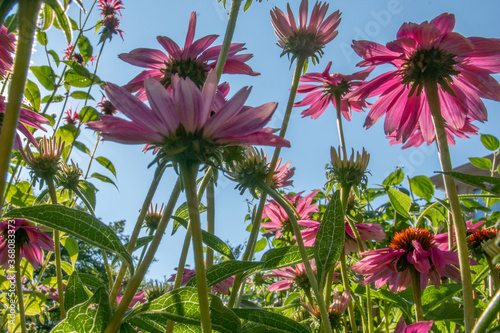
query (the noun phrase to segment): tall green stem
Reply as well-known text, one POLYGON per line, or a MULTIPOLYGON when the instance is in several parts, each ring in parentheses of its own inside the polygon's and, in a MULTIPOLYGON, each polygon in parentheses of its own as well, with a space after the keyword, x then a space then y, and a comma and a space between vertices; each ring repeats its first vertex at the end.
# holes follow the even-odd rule
POLYGON ((347 157, 346 146, 344 136, 342 121, 341 104, 341 96, 339 92, 336 92, 335 95, 337 119, 338 135, 339 133, 340 144, 343 154, 344 159, 348 158, 347 157))
MULTIPOLYGON (((457 250, 459 259, 464 303, 464 327, 465 333, 470 333, 474 325, 474 314, 473 291, 466 238, 466 232, 454 179, 446 175, 444 177, 445 188, 450 204, 457 242, 457 250)), ((441 107, 438 92, 438 86, 436 82, 430 82, 424 81, 425 91, 429 105, 436 133, 436 140, 438 148, 442 171, 448 172, 452 171, 452 164, 446 134, 444 122, 441 113, 441 107)))
MULTIPOLYGON (((343 286, 344 286, 344 292, 350 292, 350 288, 349 281, 347 273, 347 269, 345 251, 343 250, 339 259, 343 286)), ((352 332, 357 332, 357 326, 354 314, 354 306, 352 302, 350 302, 348 306, 348 310, 349 320, 352 332)))
POLYGON ((16 244, 15 249, 15 259, 14 257, 15 265, 15 273, 16 287, 18 302, 19 313, 21 322, 21 327, 22 333, 26 333, 26 324, 24 304, 23 296, 22 281, 22 277, 20 269, 20 265, 21 261, 20 252, 21 246, 16 244))
POLYGON ((181 172, 184 183, 189 214, 192 236, 193 247, 195 266, 199 303, 201 322, 202 332, 207 333, 211 333, 210 305, 208 295, 208 289, 206 279, 201 228, 199 213, 199 203, 196 190, 196 179, 199 165, 196 163, 186 163, 181 165, 181 172))
MULTIPOLYGON (((215 191, 214 187, 215 187, 213 176, 210 179, 207 189, 207 232, 211 234, 215 234, 215 191)), ((214 251, 211 247, 207 247, 206 254, 206 269, 213 265, 214 257, 214 251)))
POLYGON ((18 5, 19 31, 16 54, 15 55, 12 79, 10 86, 7 103, 0 133, 0 202, 4 202, 4 193, 12 149, 19 119, 21 103, 23 97, 32 49, 34 33, 36 29, 38 14, 41 4, 41 0, 33 0, 31 1, 20 1, 18 5))
POLYGON ((411 267, 409 267, 412 279, 412 284, 413 296, 415 308, 416 322, 423 321, 424 319, 423 312, 421 295, 421 291, 420 274, 415 268, 411 267))
POLYGON ((472 333, 482 333, 487 331, 487 330, 494 321, 496 317, 500 311, 500 288, 491 300, 487 307, 483 312, 478 320, 478 321, 473 329, 472 333))
MULTIPOLYGON (((131 254, 135 246, 146 215, 155 193, 158 187, 160 181, 167 166, 157 168, 154 177, 147 194, 142 206, 133 231, 128 244, 127 250, 131 254)), ((112 289, 110 293, 110 304, 113 306, 116 302, 116 298, 118 294, 121 284, 126 272, 127 268, 126 264, 122 263, 116 278, 112 289)))
POLYGON ((485 254, 486 259, 488 266, 490 270, 490 274, 493 284, 493 293, 500 289, 500 281, 498 269, 497 269, 495 264, 493 263, 492 259, 489 255, 485 254))
MULTIPOLYGON (((58 294, 59 300, 61 317, 62 319, 66 318, 65 308, 64 303, 64 293, 62 277, 61 260, 60 235, 60 231, 54 228, 54 250, 56 269, 56 274, 58 290, 58 294)), ((57 204, 57 195, 56 191, 52 177, 49 176, 45 179, 48 187, 51 200, 52 204, 57 204)))
POLYGON ((217 63, 216 67, 217 79, 219 82, 221 77, 226 60, 234 33, 237 19, 242 0, 233 0, 231 6, 228 22, 224 39, 217 63))
MULTIPOLYGON (((180 179, 178 179, 173 189, 163 215, 158 225, 156 232, 142 263, 137 269, 134 276, 130 279, 122 299, 106 328, 105 333, 114 333, 118 332, 123 318, 127 310, 129 305, 133 298, 153 260, 164 234, 167 226, 176 204, 180 193, 180 179)), ((117 278, 114 285, 118 282, 117 278)))

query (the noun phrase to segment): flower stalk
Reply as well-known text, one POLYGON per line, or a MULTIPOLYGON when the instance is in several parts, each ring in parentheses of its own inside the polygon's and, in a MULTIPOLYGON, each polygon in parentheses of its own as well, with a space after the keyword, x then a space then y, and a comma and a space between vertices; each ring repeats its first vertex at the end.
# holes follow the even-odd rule
POLYGON ((23 295, 22 281, 22 277, 20 269, 21 257, 20 253, 21 247, 19 244, 16 244, 15 249, 15 259, 14 257, 15 265, 15 271, 16 289, 18 301, 18 305, 20 320, 21 329, 22 333, 26 333, 26 324, 24 304, 23 295))
POLYGON ((335 92, 336 113, 337 115, 337 124, 340 143, 341 148, 343 152, 343 155, 344 159, 347 159, 346 145, 345 143, 343 127, 342 121, 341 104, 341 96, 340 92, 335 92))
MULTIPOLYGON (((472 331, 474 324, 474 314, 473 291, 466 238, 466 232, 454 179, 444 174, 444 180, 445 188, 450 204, 452 217, 456 238, 463 294, 464 312, 464 331, 468 333, 472 331)), ((427 79, 424 83, 425 93, 428 101, 436 133, 436 139, 441 166, 443 172, 448 172, 452 171, 451 159, 446 134, 444 122, 441 113, 441 107, 439 99, 437 82, 427 81, 427 79)))
POLYGON ((216 68, 217 82, 219 82, 224 68, 231 43, 234 33, 237 19, 242 0, 233 0, 231 4, 231 10, 230 8, 229 18, 223 42, 217 63, 216 68))
POLYGON ((420 273, 413 267, 413 266, 409 268, 412 280, 413 299, 414 299, 415 310, 416 322, 422 321, 424 320, 422 304, 421 293, 420 273))

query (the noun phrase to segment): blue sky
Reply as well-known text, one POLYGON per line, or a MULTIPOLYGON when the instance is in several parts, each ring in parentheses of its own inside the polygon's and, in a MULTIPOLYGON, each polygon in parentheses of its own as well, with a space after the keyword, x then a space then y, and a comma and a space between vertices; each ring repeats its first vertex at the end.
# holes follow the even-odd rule
MULTIPOLYGON (((468 1, 430 0, 426 1, 406 0, 378 1, 360 0, 330 2, 330 13, 338 9, 342 12, 342 21, 338 29, 340 35, 325 47, 325 53, 318 66, 310 65, 309 72, 322 72, 329 61, 333 60, 332 71, 347 74, 360 70, 354 66, 360 59, 350 48, 352 39, 366 39, 384 44, 393 40, 401 24, 409 21, 419 23, 445 12, 455 13, 457 22, 454 30, 467 37, 474 36, 500 38, 497 16, 500 11, 500 2, 492 0, 478 2, 468 1)), ((214 45, 221 45, 225 30, 230 0, 226 10, 215 0, 166 1, 162 0, 124 1, 124 9, 120 27, 125 33, 123 42, 117 35, 105 48, 99 66, 100 79, 124 85, 142 70, 118 60, 117 55, 139 47, 162 49, 156 41, 156 35, 168 36, 183 46, 190 13, 195 10, 198 15, 196 39, 209 34, 221 35, 214 45)), ((287 2, 275 0, 255 2, 247 12, 240 12, 233 41, 246 43, 247 51, 255 56, 248 63, 262 76, 254 77, 235 75, 224 75, 222 79, 231 84, 231 95, 244 86, 254 86, 247 105, 256 106, 272 101, 280 103, 270 126, 280 127, 287 99, 293 71, 287 58, 280 58, 281 49, 277 46, 268 11, 275 6, 285 10, 287 2)), ((99 183, 97 215, 105 221, 127 220, 127 232, 132 229, 152 178, 153 170, 146 168, 152 159, 151 154, 142 153, 142 147, 105 142, 99 146, 98 154, 107 157, 116 165, 118 192, 114 187, 99 183)), ((292 147, 282 151, 283 161, 291 160, 296 170, 293 191, 309 191, 322 187, 325 182, 324 167, 329 160, 329 147, 339 145, 334 111, 331 105, 319 119, 301 118, 299 110, 294 110, 287 135, 292 147)), ((408 176, 431 175, 440 168, 435 145, 401 150, 400 146, 390 147, 383 131, 383 119, 367 131, 362 127, 366 114, 355 113, 351 122, 344 122, 347 147, 360 150, 364 147, 371 155, 369 185, 376 186, 397 166, 403 166, 408 176)), ((221 176, 216 193, 216 235, 234 245, 243 243, 248 236, 244 222, 249 196, 240 196, 232 183, 221 176)), ((147 278, 163 279, 174 272, 184 236, 182 230, 171 238, 169 227, 156 257, 159 261, 152 265, 147 278)), ((459 140, 451 150, 454 166, 466 163, 468 157, 488 155, 477 136, 467 140, 459 140)), ((489 122, 478 125, 480 132, 500 136, 500 104, 485 100, 489 113, 489 122)), ((153 202, 160 203, 167 200, 177 175, 170 169, 165 175, 153 202)), ((88 129, 80 139, 92 148, 96 140, 88 129)), ((41 49, 33 58, 34 63, 43 62, 44 56, 41 49)), ((290 1, 293 12, 297 13, 300 1, 290 1)), ((375 70, 369 79, 388 69, 375 70)), ((94 90, 93 94, 99 101, 102 94, 94 90)), ((75 155, 76 162, 81 158, 81 167, 85 165, 81 156, 75 155)), ((61 51, 66 47, 62 42, 61 51)), ((181 193, 181 203, 185 199, 181 193)), ((188 259, 192 263, 192 253, 188 259)))

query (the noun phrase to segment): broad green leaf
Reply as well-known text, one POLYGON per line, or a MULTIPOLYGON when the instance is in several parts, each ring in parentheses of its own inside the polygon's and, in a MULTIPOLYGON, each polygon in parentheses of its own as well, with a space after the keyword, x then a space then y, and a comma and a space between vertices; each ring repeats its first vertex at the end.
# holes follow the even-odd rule
POLYGON ((57 324, 50 332, 51 333, 77 333, 77 332, 73 326, 69 321, 70 320, 66 319, 57 324))
POLYGON ((101 174, 97 173, 93 173, 91 176, 91 178, 95 178, 98 179, 103 182, 113 184, 117 190, 118 188, 114 181, 110 178, 101 174))
POLYGON ((94 99, 91 95, 84 91, 74 91, 70 94, 70 98, 71 97, 75 99, 80 99, 84 100, 88 99, 90 100, 94 100, 94 99))
POLYGON ((23 296, 25 311, 25 315, 31 316, 39 315, 45 308, 46 297, 43 293, 34 291, 24 291, 24 298, 23 296))
MULTIPOLYGON (((185 201, 183 204, 181 204, 173 215, 174 222, 173 225, 172 235, 174 235, 177 230, 181 225, 174 217, 178 217, 186 221, 190 220, 189 219, 189 216, 187 204, 185 201)), ((204 212, 206 212, 207 208, 201 203, 200 202, 199 209, 200 214, 204 212)))
POLYGON ((397 213, 408 219, 411 219, 409 212, 411 205, 411 198, 407 195, 398 190, 391 187, 385 186, 385 190, 386 190, 389 197, 391 203, 397 213))
POLYGON ((45 46, 49 43, 48 42, 47 35, 43 30, 37 29, 36 34, 37 41, 42 45, 45 46))
POLYGON ((492 162, 490 159, 486 158, 469 158, 469 161, 475 166, 481 169, 490 170, 492 167, 492 162))
POLYGON ((410 179, 410 182, 411 188, 414 194, 420 197, 426 198, 429 202, 434 192, 434 186, 431 180, 426 176, 420 175, 422 176, 417 176, 410 179))
POLYGON ((422 303, 424 315, 434 310, 438 306, 449 301, 454 294, 458 292, 462 289, 461 285, 457 284, 441 284, 438 290, 433 287, 429 287, 424 290, 422 294, 422 303))
POLYGON ((81 36, 79 40, 77 45, 81 55, 83 56, 85 64, 89 61, 92 56, 93 50, 93 48, 90 42, 87 37, 83 36, 81 36))
POLYGON ((85 180, 81 180, 78 185, 79 190, 86 199, 95 210, 96 200, 96 192, 97 190, 93 184, 85 180))
POLYGON ((66 124, 68 125, 61 126, 57 131, 55 135, 56 139, 61 138, 61 142, 65 142, 66 146, 67 146, 73 143, 78 136, 80 132, 80 130, 75 126, 71 124, 66 124))
POLYGON ((116 177, 116 170, 113 164, 110 160, 105 157, 101 156, 100 156, 96 158, 96 161, 107 169, 116 177))
MULTIPOLYGON (((73 69, 69 69, 65 74, 65 85, 67 85, 79 88, 89 87, 91 84, 91 80, 85 76, 79 73, 73 69)), ((69 87, 67 87, 68 91, 69 87)))
POLYGON ((79 276, 76 270, 69 278, 64 294, 64 304, 66 309, 69 309, 78 304, 86 302, 89 298, 89 297, 79 276))
MULTIPOLYGON (((262 257, 260 261, 262 262, 262 269, 265 270, 277 269, 291 266, 296 264, 302 262, 302 259, 299 248, 296 246, 285 246, 287 247, 275 248, 271 249, 265 252, 262 257)), ((309 257, 313 255, 313 248, 307 248, 307 250, 309 257)))
MULTIPOLYGON (((174 321, 190 325, 200 325, 201 320, 199 310, 199 299, 197 289, 188 287, 184 287, 172 291, 165 294, 152 302, 143 304, 133 309, 125 319, 125 323, 138 316, 145 318, 152 314, 154 315, 161 314, 165 317, 174 321)), ((241 331, 241 324, 237 316, 230 310, 224 307, 221 300, 213 295, 209 295, 210 299, 210 313, 213 329, 220 332, 237 333, 241 331)))
POLYGON ((35 202, 36 197, 32 195, 32 191, 31 184, 26 181, 22 181, 15 185, 10 187, 7 195, 6 200, 10 202, 10 204, 16 207, 25 207, 30 206, 35 202))
POLYGON ((480 139, 483 144, 485 148, 491 151, 495 151, 499 149, 500 147, 500 141, 495 136, 487 134, 481 134, 481 135, 480 139))
POLYGON ((405 299, 399 295, 397 295, 387 290, 383 289, 373 290, 372 288, 371 293, 372 298, 377 298, 388 301, 396 305, 397 308, 401 310, 409 317, 413 314, 411 310, 412 304, 405 299))
POLYGON ((51 67, 47 66, 31 66, 30 69, 31 71, 42 85, 44 88, 51 91, 54 90, 56 85, 55 80, 56 76, 51 67))
MULTIPOLYGON (((137 239, 136 243, 132 252, 133 253, 142 247, 150 243, 154 237, 155 236, 144 236, 146 237, 141 237, 137 239)), ((118 258, 119 257, 115 257, 112 262, 112 266, 117 262, 118 258)), ((128 248, 128 243, 126 243, 124 244, 125 248, 128 248)))
POLYGON ((44 4, 43 3, 43 8, 41 12, 41 18, 40 29, 44 31, 50 28, 52 25, 54 18, 54 13, 51 7, 44 4))
POLYGON ((62 270, 66 272, 69 276, 70 275, 74 272, 74 267, 69 263, 65 261, 61 261, 61 266, 62 270))
POLYGON ((66 37, 66 41, 68 45, 71 44, 72 38, 72 33, 71 24, 69 18, 65 12, 64 9, 60 3, 56 0, 44 0, 45 4, 51 6, 54 11, 56 15, 56 19, 59 26, 64 33, 66 37))
MULTIPOLYGON (((235 260, 234 254, 232 252, 230 247, 219 238, 216 236, 203 230, 202 231, 202 239, 205 244, 214 250, 232 260, 235 260)), ((172 218, 185 228, 187 228, 188 221, 177 216, 173 216, 172 218)))
POLYGON ((255 250, 254 248, 254 253, 260 252, 260 251, 264 250, 268 243, 266 239, 264 238, 263 238, 256 242, 255 250))
POLYGON ((109 296, 105 288, 99 288, 91 298, 87 301, 70 309, 67 314, 67 320, 76 328, 78 332, 93 333, 103 333, 112 315, 112 311, 109 302, 109 296))
POLYGON ((285 333, 281 330, 276 328, 271 328, 268 326, 249 321, 245 321, 242 325, 242 333, 285 333))
POLYGON ((231 310, 240 318, 249 321, 261 324, 268 328, 272 329, 272 332, 295 333, 306 333, 311 332, 303 326, 293 320, 286 317, 266 310, 256 309, 243 309, 235 308, 231 310))
POLYGON ((84 66, 72 60, 65 60, 63 62, 70 66, 72 71, 77 74, 89 80, 89 86, 91 82, 93 84, 98 84, 103 83, 98 76, 97 76, 93 74, 84 66))
MULTIPOLYGON (((221 282, 230 277, 240 273, 243 273, 258 266, 260 266, 261 262, 257 262, 239 261, 232 260, 230 261, 225 261, 218 264, 210 267, 206 270, 206 274, 207 286, 210 287, 215 285, 220 282, 221 282)), ((188 284, 188 286, 196 286, 196 278, 193 278, 188 284)))
POLYGON ((88 287, 95 289, 97 289, 101 287, 106 287, 106 283, 95 276, 90 274, 80 273, 79 272, 79 277, 83 284, 88 287))
POLYGON ((61 95, 56 95, 51 98, 51 96, 49 95, 42 97, 42 103, 48 103, 50 101, 52 103, 56 103, 61 102, 65 100, 65 97, 61 95))
POLYGON ((441 172, 447 175, 464 183, 468 184, 496 195, 500 195, 500 180, 499 178, 484 176, 478 176, 474 175, 464 174, 457 172, 452 171, 450 172, 441 172))
POLYGON ((427 320, 439 321, 441 320, 446 321, 450 321, 462 325, 464 324, 464 311, 460 304, 458 303, 446 302, 448 303, 443 303, 432 311, 430 311, 424 315, 424 319, 427 320))
POLYGON ((35 83, 28 79, 27 78, 25 92, 25 97, 30 103, 34 110, 38 112, 40 111, 40 101, 41 97, 40 92, 38 87, 35 83))
POLYGON ((75 266, 76 261, 78 257, 78 251, 79 253, 78 245, 77 241, 74 238, 70 237, 62 237, 61 242, 68 253, 70 257, 73 267, 75 266))
POLYGON ((134 271, 132 258, 117 236, 112 229, 88 213, 78 210, 58 205, 45 205, 41 206, 28 207, 11 210, 7 213, 5 217, 18 218, 24 218, 64 232, 105 250, 116 254, 122 258, 128 265, 131 271, 134 271))
MULTIPOLYGON (((165 331, 167 321, 165 317, 159 314, 158 315, 138 316, 127 320, 127 322, 138 328, 151 333, 164 333, 165 331)), ((176 326, 178 325, 180 324, 176 324, 176 326)))
POLYGON ((333 267, 340 256, 344 247, 345 235, 345 221, 344 223, 345 212, 341 200, 341 191, 336 191, 326 208, 323 219, 318 230, 314 247, 314 256, 317 268, 317 274, 319 283, 322 289, 323 284, 326 279, 326 275, 332 266, 333 267))
POLYGON ((85 153, 90 156, 90 151, 88 147, 83 143, 79 141, 75 141, 73 144, 77 149, 85 153))
POLYGON ((404 176, 405 176, 404 172, 401 168, 397 168, 394 172, 391 173, 388 177, 384 179, 383 184, 383 185, 388 186, 393 186, 398 185, 404 180, 404 176))
POLYGON ((54 61, 56 64, 56 66, 59 66, 60 62, 60 59, 58 54, 53 50, 49 50, 47 53, 51 55, 54 60, 54 61))

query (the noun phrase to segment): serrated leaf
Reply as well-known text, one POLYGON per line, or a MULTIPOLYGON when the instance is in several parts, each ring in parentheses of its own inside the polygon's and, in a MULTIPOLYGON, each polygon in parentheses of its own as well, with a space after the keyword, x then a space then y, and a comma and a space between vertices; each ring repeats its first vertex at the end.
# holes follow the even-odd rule
POLYGON ((385 186, 385 190, 386 190, 389 197, 391 203, 397 213, 408 219, 411 219, 409 212, 411 205, 411 198, 407 195, 398 190, 391 187, 385 186))
POLYGON ((28 100, 35 111, 38 112, 40 111, 40 97, 41 99, 40 91, 38 87, 35 83, 28 79, 27 79, 26 83, 25 94, 25 98, 28 100))
POLYGON ((451 171, 452 172, 441 172, 447 175, 464 183, 468 184, 496 195, 500 195, 500 180, 499 178, 484 176, 480 176, 465 174, 460 173, 451 171))
POLYGON ((384 185, 388 186, 392 186, 399 185, 404 179, 404 172, 401 168, 397 168, 394 172, 391 173, 388 177, 384 179, 383 184, 384 185))
POLYGON ((306 333, 311 332, 308 330, 297 322, 293 320, 283 316, 266 310, 256 309, 240 309, 236 308, 232 310, 239 318, 264 325, 267 328, 271 328, 273 332, 294 333, 306 333))
POLYGON ((84 36, 80 36, 80 38, 77 45, 81 55, 83 56, 85 64, 89 61, 92 56, 93 50, 93 48, 88 38, 84 36))
POLYGON ((487 134, 481 134, 480 139, 483 144, 485 148, 491 151, 495 151, 499 149, 500 147, 500 141, 495 136, 487 134))
POLYGON ((105 157, 101 156, 100 156, 96 158, 96 160, 97 162, 107 169, 116 177, 116 170, 113 164, 110 160, 105 157))
POLYGON ((86 302, 89 298, 89 297, 79 276, 76 270, 69 278, 64 294, 64 304, 66 309, 69 309, 76 305, 86 302))
MULTIPOLYGON (((302 262, 302 258, 298 246, 288 246, 284 247, 271 249, 265 252, 261 258, 262 265, 262 269, 265 270, 277 269, 291 266, 296 264, 302 262)), ((312 256, 313 252, 313 248, 307 248, 308 256, 312 256)))
POLYGON ((45 205, 41 206, 28 207, 11 210, 4 216, 14 218, 24 218, 64 232, 105 250, 116 254, 122 258, 127 264, 132 272, 134 271, 132 258, 126 249, 122 244, 119 238, 110 227, 106 225, 88 213, 78 210, 58 205, 45 205))
MULTIPOLYGON (((211 287, 237 274, 246 272, 262 264, 258 262, 240 261, 232 260, 222 262, 216 265, 211 266, 206 270, 206 274, 207 286, 211 287)), ((196 279, 194 277, 186 286, 196 286, 196 279)))
POLYGON ((113 180, 108 177, 98 173, 93 173, 91 176, 91 178, 95 178, 101 180, 102 182, 109 183, 114 185, 117 190, 118 188, 116 184, 115 184, 113 180))
POLYGON ((80 99, 85 100, 87 99, 94 100, 94 99, 91 95, 84 91, 74 91, 70 94, 70 98, 71 97, 75 99, 80 99))
MULTIPOLYGON (((231 260, 235 260, 234 254, 232 253, 231 248, 220 239, 216 236, 203 230, 202 231, 202 241, 208 246, 219 253, 225 256, 231 260)), ((177 216, 173 216, 172 218, 185 228, 187 228, 188 221, 177 216)))
POLYGON ((69 237, 65 237, 61 239, 61 242, 68 253, 69 256, 73 266, 74 268, 77 259, 78 257, 79 250, 77 241, 73 238, 69 237))
POLYGON ((40 315, 40 314, 45 308, 46 297, 43 293, 35 291, 24 291, 24 299, 25 315, 30 316, 40 315))
POLYGON ((109 301, 109 296, 105 288, 99 288, 91 298, 87 301, 70 309, 67 314, 67 319, 72 325, 78 329, 78 332, 93 333, 103 333, 111 317, 112 313, 109 301))
POLYGON ((431 197, 434 193, 434 186, 431 180, 426 176, 420 175, 422 176, 417 176, 410 179, 410 182, 411 188, 414 194, 420 197, 426 198, 427 199, 431 197))
POLYGON ((490 159, 486 158, 469 158, 469 161, 475 166, 481 169, 488 170, 490 170, 492 167, 492 162, 490 159))
POLYGON ((317 274, 319 283, 322 289, 323 284, 326 279, 326 275, 330 269, 340 257, 340 256, 344 247, 345 235, 345 220, 344 222, 345 212, 341 200, 341 190, 335 192, 326 208, 323 218, 318 230, 314 247, 314 256, 317 269, 317 274))
POLYGON ((66 41, 68 45, 71 44, 72 37, 72 33, 71 24, 69 18, 65 12, 64 9, 60 3, 56 0, 44 0, 45 4, 51 6, 54 11, 56 15, 56 19, 59 26, 64 33, 66 37, 66 41))
POLYGON ((30 69, 33 74, 44 88, 50 91, 54 90, 56 86, 55 80, 56 76, 51 67, 47 66, 31 66, 30 69))

